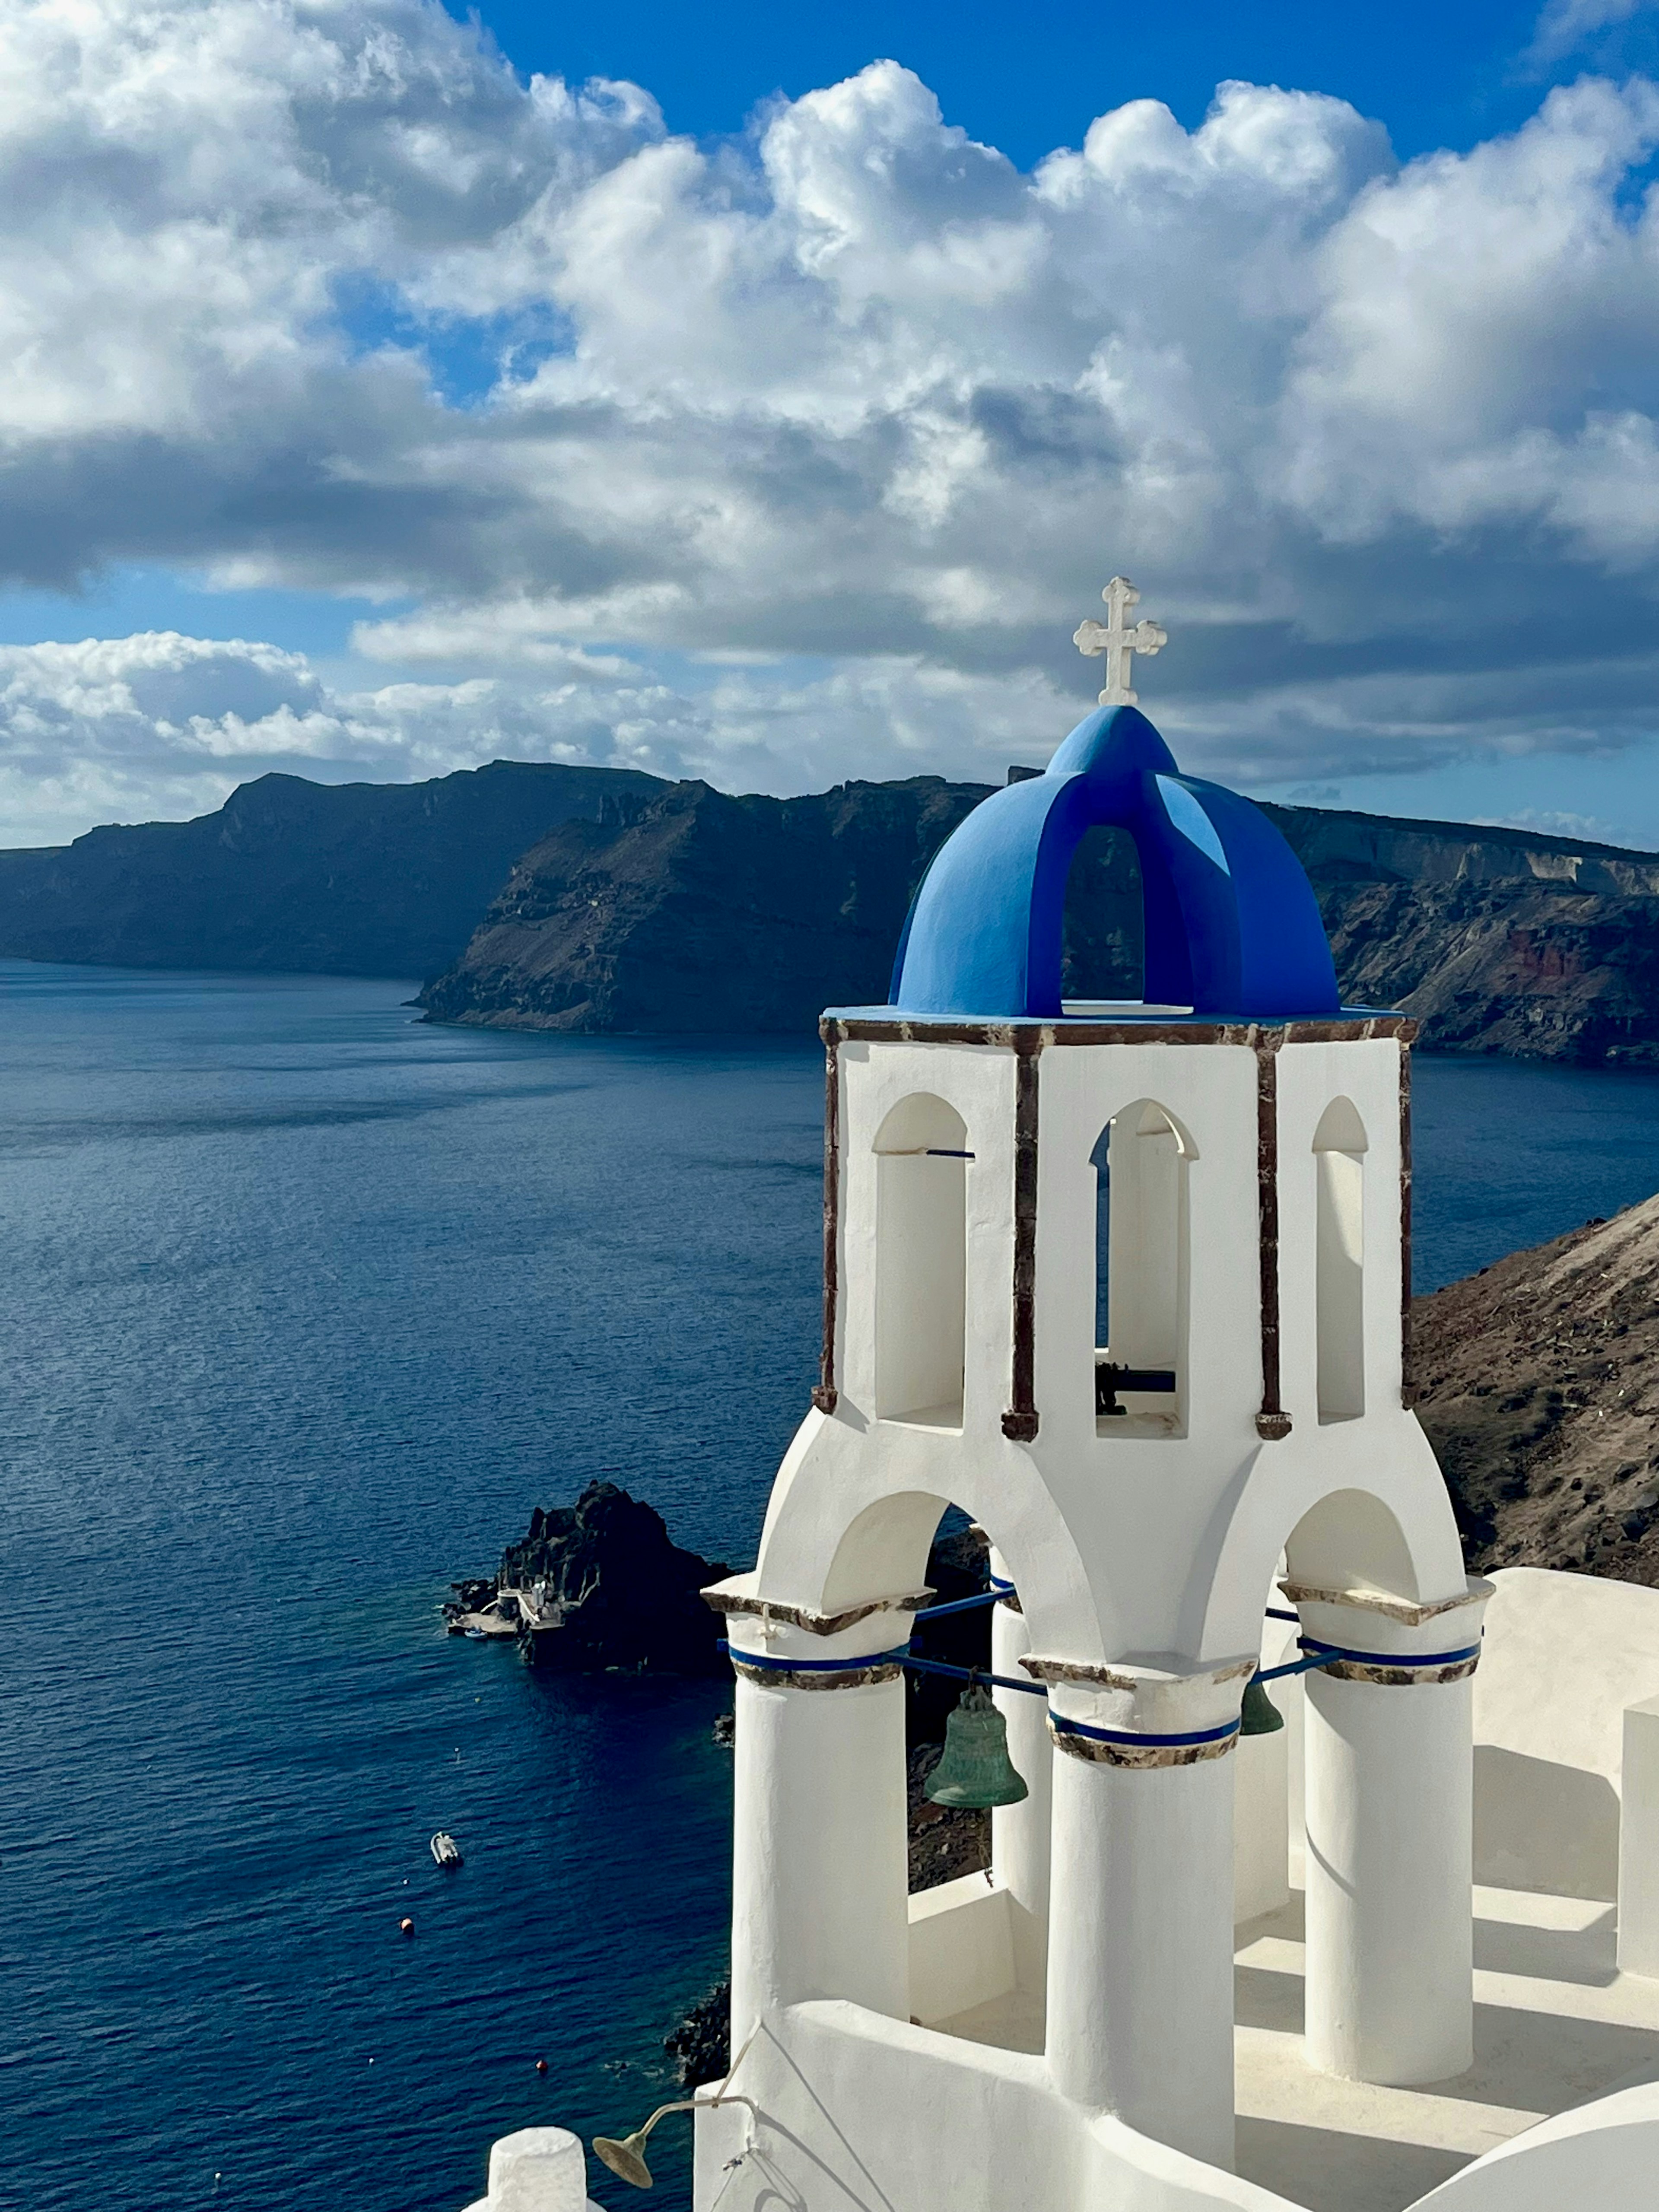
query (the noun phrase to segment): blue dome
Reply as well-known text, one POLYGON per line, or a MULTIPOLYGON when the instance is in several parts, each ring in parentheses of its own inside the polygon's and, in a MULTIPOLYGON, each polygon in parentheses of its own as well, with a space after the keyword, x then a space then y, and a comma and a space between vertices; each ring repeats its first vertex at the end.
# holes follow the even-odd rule
POLYGON ((1340 1011, 1333 962, 1312 887, 1290 846, 1254 803, 1215 784, 1184 776, 1153 725, 1133 707, 1095 711, 1064 740, 1044 774, 996 791, 962 823, 936 855, 915 897, 897 955, 890 993, 895 1009, 913 1016, 1045 1019, 1061 1016, 1062 921, 1067 877, 1078 844, 1090 828, 1125 829, 1139 850, 1145 909, 1145 999, 1150 1004, 1190 1006, 1195 1013, 1246 1019, 1330 1016, 1340 1011))

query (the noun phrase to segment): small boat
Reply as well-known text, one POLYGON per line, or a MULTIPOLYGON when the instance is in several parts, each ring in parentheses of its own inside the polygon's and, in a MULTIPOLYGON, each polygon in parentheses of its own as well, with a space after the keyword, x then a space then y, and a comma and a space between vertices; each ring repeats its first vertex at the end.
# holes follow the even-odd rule
POLYGON ((438 1831, 430 1839, 430 1851, 434 1861, 441 1868, 452 1869, 461 1867, 463 1862, 462 1854, 453 1836, 447 1831, 438 1831))

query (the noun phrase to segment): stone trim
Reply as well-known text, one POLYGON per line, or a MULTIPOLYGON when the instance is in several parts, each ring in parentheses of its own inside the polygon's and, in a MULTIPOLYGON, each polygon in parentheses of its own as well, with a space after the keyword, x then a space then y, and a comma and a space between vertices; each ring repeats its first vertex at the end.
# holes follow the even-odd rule
POLYGON ((874 1614, 887 1612, 915 1613, 927 1606, 938 1593, 927 1586, 917 1591, 864 1601, 831 1613, 821 1613, 804 1606, 769 1600, 731 1590, 718 1583, 699 1593, 710 1608, 723 1615, 745 1616, 795 1627, 817 1636, 831 1636, 874 1614))
POLYGON ((1050 1737, 1057 1748, 1080 1760, 1123 1769, 1155 1769, 1191 1765, 1224 1757, 1232 1751, 1238 1739, 1237 1730, 1215 1741, 1184 1746, 1167 1746, 1109 1743, 1081 1736, 1055 1727, 1052 1715, 1049 1721, 1050 1737))
POLYGON ((1440 1666, 1408 1666, 1391 1667, 1375 1662, 1350 1660, 1334 1661, 1316 1670, 1332 1680, 1390 1686, 1411 1686, 1453 1683, 1472 1676, 1479 1665, 1479 1654, 1440 1666))
POLYGON ((1474 1603, 1485 1603, 1494 1593, 1494 1586, 1482 1577, 1470 1576, 1463 1593, 1437 1601, 1425 1601, 1408 1600, 1390 1593, 1367 1589, 1345 1589, 1316 1586, 1286 1579, 1277 1586, 1292 1605, 1330 1604, 1374 1613, 1413 1628, 1430 1620, 1474 1603))
POLYGON ((1014 1139, 1012 1401, 1002 1417, 1002 1433, 1012 1441, 1028 1443, 1036 1439, 1040 1422, 1034 1399, 1036 1257, 1037 1213, 1041 1033, 1020 1032, 1012 1041, 1017 1056, 1014 1139))
POLYGON ((834 1024, 820 1023, 826 1049, 824 1166, 823 1213, 823 1325, 820 1381, 811 1393, 812 1405, 827 1416, 834 1414, 838 1400, 836 1363, 839 1276, 838 1260, 840 1167, 840 1090, 839 1041, 834 1024))
POLYGON ((1034 1050, 1048 1046, 1122 1044, 1255 1046, 1267 1029, 1282 1043, 1364 1041, 1392 1036, 1408 1044, 1418 1034, 1419 1023, 1408 1017, 1387 1012, 1321 1020, 1287 1020, 1280 1024, 1196 1019, 1187 1022, 1102 1023, 1081 1019, 1060 1021, 932 1019, 894 1013, 890 1016, 825 1014, 819 1026, 827 1041, 832 1033, 840 1040, 970 1044, 1015 1048, 1022 1037, 1035 1036, 1034 1050))
POLYGON ((1400 1212, 1401 1270, 1401 1404, 1409 1410, 1415 1403, 1414 1366, 1413 1350, 1413 1183, 1410 1039, 1402 1036, 1400 1046, 1399 1106, 1400 1123, 1400 1212))
POLYGON ((1279 1193, 1277 1054, 1285 1036, 1270 1032, 1256 1038, 1260 1321, 1262 1402, 1255 1420, 1256 1433, 1265 1441, 1283 1440, 1291 1431, 1291 1420, 1281 1403, 1280 1315, 1279 1249, 1279 1193))
POLYGON ((798 1671, 781 1667, 758 1668, 747 1664, 734 1653, 731 1660, 735 1674, 757 1686, 785 1687, 811 1692, 839 1690, 892 1681, 900 1678, 903 1668, 896 1662, 851 1666, 845 1671, 798 1671))
POLYGON ((1205 1683, 1220 1684, 1232 1680, 1247 1679, 1255 1672, 1258 1662, 1253 1657, 1230 1660, 1213 1668, 1200 1667, 1187 1674, 1098 1662, 1080 1662, 1029 1652, 1020 1656, 1018 1665, 1036 1680, 1047 1682, 1074 1682, 1129 1691, 1205 1683))

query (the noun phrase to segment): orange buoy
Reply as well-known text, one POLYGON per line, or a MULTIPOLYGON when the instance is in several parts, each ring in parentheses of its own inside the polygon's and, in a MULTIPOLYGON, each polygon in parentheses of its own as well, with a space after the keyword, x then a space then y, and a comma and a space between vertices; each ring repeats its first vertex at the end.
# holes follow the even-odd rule
POLYGON ((400 1922, 400 1932, 405 1936, 410 1936, 414 1931, 414 1923, 412 1918, 405 1917, 400 1922))
POLYGON ((548 2063, 544 2058, 538 2058, 535 2063, 535 2069, 538 2075, 545 2075, 548 2071, 548 2063))

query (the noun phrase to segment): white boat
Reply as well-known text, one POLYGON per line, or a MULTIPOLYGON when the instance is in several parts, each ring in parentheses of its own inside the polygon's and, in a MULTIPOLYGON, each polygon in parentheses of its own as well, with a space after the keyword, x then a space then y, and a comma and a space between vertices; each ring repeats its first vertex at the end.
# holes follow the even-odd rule
POLYGON ((438 1831, 430 1839, 430 1850, 435 1863, 441 1868, 450 1869, 461 1867, 463 1862, 462 1854, 453 1836, 447 1831, 438 1831))

